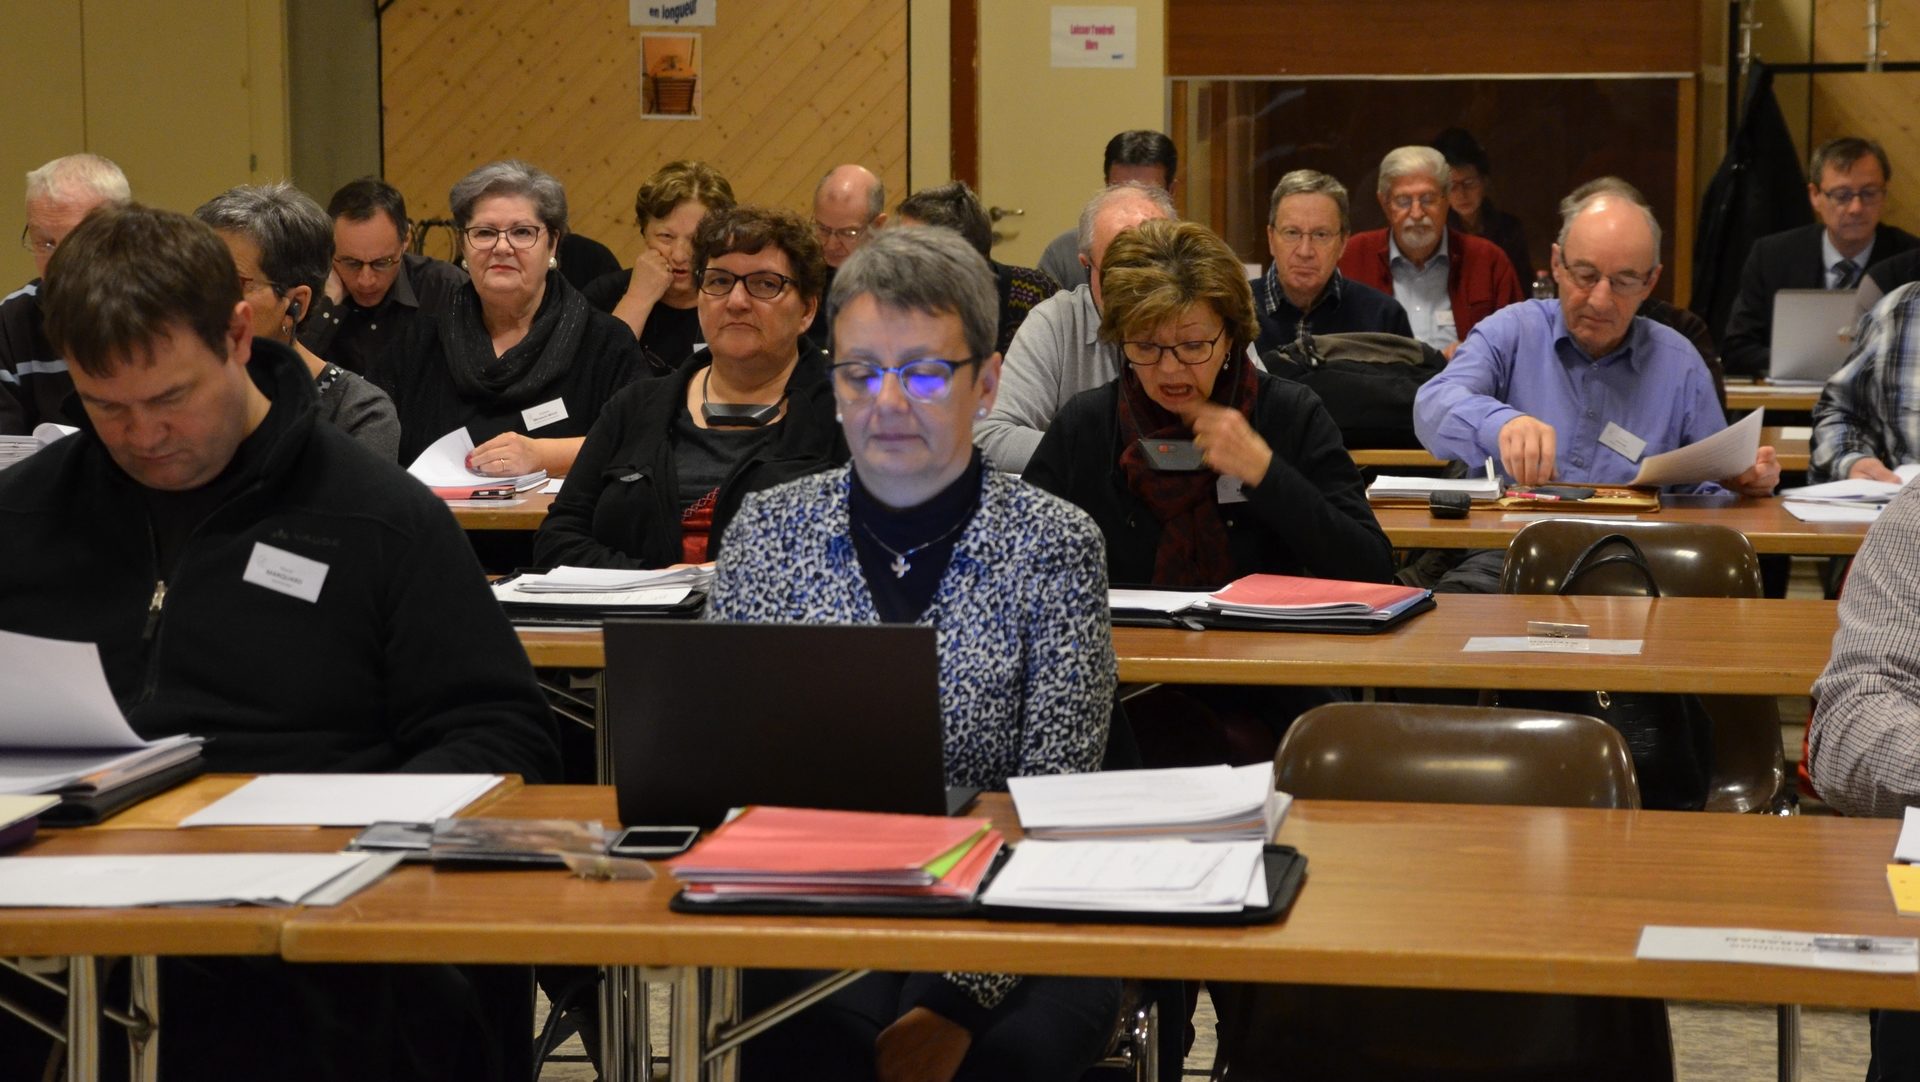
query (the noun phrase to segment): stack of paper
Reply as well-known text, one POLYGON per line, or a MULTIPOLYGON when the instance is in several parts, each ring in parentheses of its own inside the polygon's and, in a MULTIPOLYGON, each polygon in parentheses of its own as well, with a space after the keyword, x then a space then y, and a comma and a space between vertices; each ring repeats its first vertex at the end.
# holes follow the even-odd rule
POLYGON ((702 590, 710 586, 713 576, 713 565, 709 563, 648 570, 609 569, 560 566, 544 573, 527 573, 519 576, 513 581, 521 592, 540 594, 556 594, 633 591, 642 589, 685 586, 702 590))
POLYGON ((1415 610, 1430 606, 1433 591, 1417 587, 1265 574, 1248 575, 1213 593, 1118 589, 1110 591, 1110 608, 1116 613, 1152 613, 1200 627, 1223 621, 1238 627, 1253 621, 1280 629, 1293 625, 1315 630, 1368 630, 1389 625, 1415 610))
POLYGON ((19 856, 0 861, 0 907, 107 907, 217 905, 334 905, 381 878, 399 862, 399 854, 343 853, 249 853, 88 856, 19 856))
POLYGON ((1883 508, 1916 476, 1920 476, 1920 464, 1908 463, 1893 470, 1901 479, 1899 483, 1857 479, 1847 479, 1780 490, 1784 508, 1802 522, 1873 522, 1883 508))
POLYGON ((527 588, 524 581, 527 575, 494 583, 492 587, 496 600, 507 606, 510 617, 519 618, 514 606, 564 606, 590 610, 669 608, 686 600, 693 591, 687 585, 674 585, 613 589, 598 591, 544 591, 527 588))
POLYGON ((54 441, 79 431, 78 429, 48 422, 37 426, 31 435, 21 436, 0 436, 0 470, 18 463, 54 441))
POLYGON ((469 499, 479 492, 510 487, 516 492, 529 490, 545 485, 549 477, 545 470, 514 476, 497 476, 481 474, 467 468, 467 458, 475 446, 465 427, 447 433, 425 449, 408 468, 408 472, 447 499, 469 499))
POLYGON ((744 898, 787 902, 832 902, 885 901, 892 904, 939 903, 972 899, 1004 840, 986 819, 868 813, 756 806, 735 817, 670 865, 686 899, 697 902, 744 898))
POLYGON ((1489 461, 1489 471, 1485 476, 1456 479, 1378 475, 1365 492, 1370 500, 1427 500, 1430 495, 1437 492, 1457 492, 1467 494, 1473 502, 1494 502, 1502 496, 1502 488, 1498 479, 1491 471, 1489 461))
POLYGON ((202 739, 183 735, 148 742, 137 737, 120 711, 93 644, 59 641, 0 630, 0 794, 56 794, 74 799, 91 799, 199 758, 202 739))
POLYGON ((260 776, 182 820, 180 826, 366 826, 376 822, 431 822, 452 816, 502 781, 502 776, 473 774, 269 774, 260 776))
POLYGON ((1030 839, 1021 842, 980 899, 984 906, 1150 913, 1228 913, 1268 905, 1261 841, 1193 842, 1178 839, 1143 841, 1057 841, 1030 839))
POLYGON ((1194 841, 1271 840, 1290 806, 1292 796, 1276 790, 1271 761, 1238 767, 1222 765, 1009 778, 1008 785, 1023 829, 1030 838, 1066 839, 1175 837, 1194 841))

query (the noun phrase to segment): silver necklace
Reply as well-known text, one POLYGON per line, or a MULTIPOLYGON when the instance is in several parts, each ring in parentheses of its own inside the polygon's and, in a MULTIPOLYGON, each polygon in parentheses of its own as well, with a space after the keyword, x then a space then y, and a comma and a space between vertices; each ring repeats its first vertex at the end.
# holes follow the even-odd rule
POLYGON ((901 552, 888 545, 864 522, 860 523, 861 527, 876 544, 894 557, 889 567, 898 579, 903 578, 911 569, 908 558, 929 547, 939 543, 956 533, 973 517, 970 512, 951 527, 935 538, 901 552))

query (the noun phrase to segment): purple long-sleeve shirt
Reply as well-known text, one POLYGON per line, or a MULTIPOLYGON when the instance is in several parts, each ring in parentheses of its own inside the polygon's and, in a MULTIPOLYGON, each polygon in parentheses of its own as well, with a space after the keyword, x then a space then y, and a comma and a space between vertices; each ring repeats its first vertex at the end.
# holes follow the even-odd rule
MULTIPOLYGON (((1420 389, 1414 407, 1416 434, 1434 456, 1476 466, 1490 456, 1500 466, 1499 431, 1522 413, 1552 426, 1557 440, 1556 480, 1624 485, 1636 476, 1642 459, 1699 441, 1726 427, 1707 369, 1689 340, 1669 328, 1636 317, 1621 347, 1595 360, 1570 338, 1557 300, 1533 300, 1510 305, 1479 323, 1444 370, 1420 389), (1610 422, 1646 443, 1634 460, 1600 441, 1610 422)), ((1683 489, 1714 491, 1720 487, 1710 483, 1683 489)))

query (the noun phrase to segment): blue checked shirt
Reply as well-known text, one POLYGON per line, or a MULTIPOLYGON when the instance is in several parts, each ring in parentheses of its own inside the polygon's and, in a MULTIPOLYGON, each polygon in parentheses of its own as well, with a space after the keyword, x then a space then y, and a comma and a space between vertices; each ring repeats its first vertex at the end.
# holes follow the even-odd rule
POLYGON ((1852 353, 1826 384, 1813 412, 1809 481, 1818 482, 1844 478, 1861 458, 1875 457, 1890 469, 1920 459, 1920 282, 1896 288, 1879 301, 1862 322, 1852 353))

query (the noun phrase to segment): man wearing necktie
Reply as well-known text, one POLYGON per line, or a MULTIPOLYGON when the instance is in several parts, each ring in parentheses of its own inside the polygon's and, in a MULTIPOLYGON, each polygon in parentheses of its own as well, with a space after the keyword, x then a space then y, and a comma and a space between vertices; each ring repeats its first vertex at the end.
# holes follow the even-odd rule
POLYGON ((1774 294, 1782 289, 1856 289, 1865 270, 1889 257, 1920 247, 1920 238, 1881 222, 1892 171, 1884 150, 1873 140, 1843 136, 1820 145, 1810 158, 1808 194, 1817 222, 1764 237, 1754 244, 1743 270, 1740 291, 1731 308, 1723 336, 1722 358, 1728 375, 1764 377, 1769 371, 1774 294))

